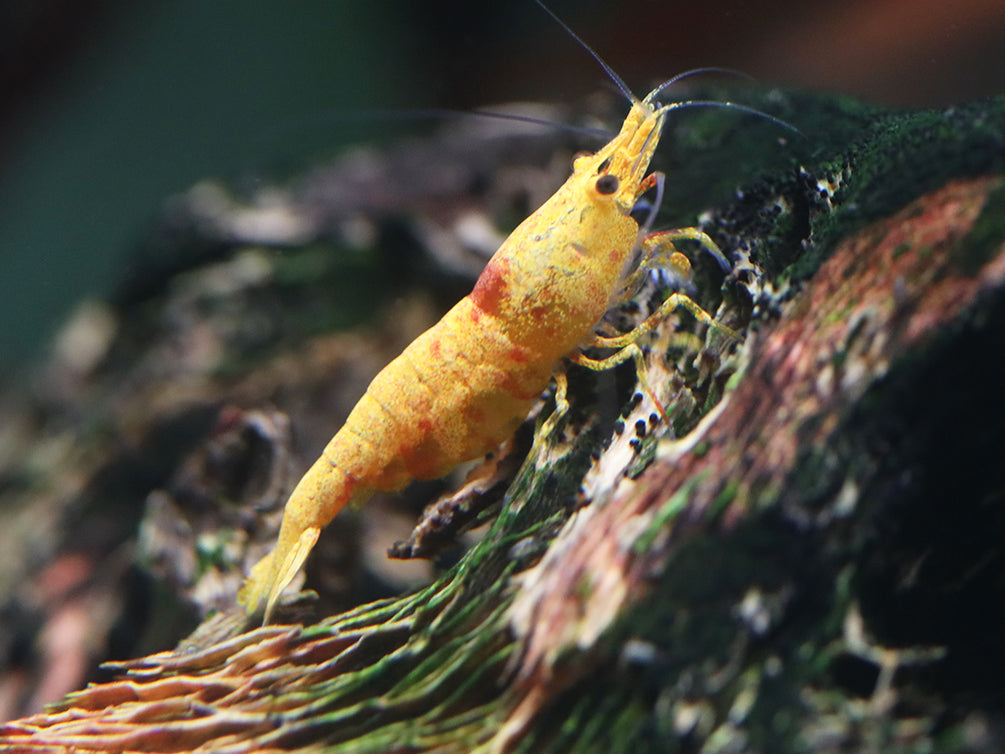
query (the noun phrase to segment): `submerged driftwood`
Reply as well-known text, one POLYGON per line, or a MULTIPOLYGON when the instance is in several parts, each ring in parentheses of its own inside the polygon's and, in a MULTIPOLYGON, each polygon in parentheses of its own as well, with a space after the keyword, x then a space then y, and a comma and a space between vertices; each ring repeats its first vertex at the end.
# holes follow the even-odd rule
MULTIPOLYGON (((46 382, 45 407, 84 405, 122 436, 140 437, 131 450, 158 471, 121 492, 133 511, 119 543, 140 523, 140 558, 169 590, 212 612, 178 648, 112 665, 116 676, 0 729, 0 749, 53 751, 603 751, 984 751, 1003 747, 1001 697, 1005 520, 999 459, 1005 328, 1005 98, 934 112, 889 112, 834 98, 768 91, 758 105, 800 126, 804 140, 726 113, 694 113, 674 123, 662 150, 673 154, 665 227, 700 222, 735 262, 725 278, 696 254, 695 296, 743 338, 742 344, 673 316, 650 342, 648 382, 667 413, 665 422, 651 395, 636 394, 631 369, 608 376, 570 370, 573 410, 551 438, 539 438, 524 463, 499 463, 481 486, 507 490, 502 500, 476 509, 477 493, 452 498, 422 525, 450 541, 452 515, 488 528, 425 586, 347 609, 374 582, 356 556, 362 538, 392 539, 337 520, 307 579, 321 597, 285 605, 286 626, 249 627, 231 602, 243 570, 269 546, 285 491, 365 386, 366 376, 421 328, 430 315, 395 320, 392 343, 373 353, 373 334, 312 334, 381 307, 380 289, 406 296, 408 279, 376 260, 407 238, 428 239, 439 250, 469 246, 540 198, 505 188, 537 176, 531 167, 499 169, 481 136, 450 137, 455 153, 435 141, 320 172, 287 197, 260 195, 247 205, 204 187, 173 227, 176 268, 131 281, 109 315, 117 325, 99 359, 75 376, 65 365, 46 382), (409 169, 432 180, 441 201, 434 209, 405 177, 409 169), (444 166, 456 164, 488 182, 464 182, 444 166)), ((89 481, 49 496, 71 510, 100 508, 116 458, 107 437, 72 429, 76 443, 94 442, 73 467, 89 481)), ((650 302, 644 296, 618 314, 626 322, 642 315, 650 302)), ((519 149, 562 153, 552 136, 545 149, 530 138, 519 149)), ((49 549, 65 559, 72 536, 49 549)), ((441 287, 446 301, 462 284, 441 287)))

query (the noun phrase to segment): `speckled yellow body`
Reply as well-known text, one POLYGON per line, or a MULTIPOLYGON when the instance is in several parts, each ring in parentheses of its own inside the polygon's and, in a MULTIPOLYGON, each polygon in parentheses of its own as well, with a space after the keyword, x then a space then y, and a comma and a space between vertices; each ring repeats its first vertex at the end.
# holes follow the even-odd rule
POLYGON ((655 174, 646 174, 666 112, 646 100, 634 102, 619 134, 595 154, 577 157, 569 180, 541 207, 516 228, 491 259, 471 292, 378 374, 323 453, 298 484, 287 503, 276 549, 256 565, 238 598, 252 613, 266 600, 266 620, 281 592, 300 569, 321 530, 348 503, 361 503, 377 490, 395 491, 412 480, 441 477, 459 463, 483 455, 509 436, 550 381, 554 363, 588 336, 619 293, 639 242, 639 226, 630 214, 640 195, 655 184, 655 174))

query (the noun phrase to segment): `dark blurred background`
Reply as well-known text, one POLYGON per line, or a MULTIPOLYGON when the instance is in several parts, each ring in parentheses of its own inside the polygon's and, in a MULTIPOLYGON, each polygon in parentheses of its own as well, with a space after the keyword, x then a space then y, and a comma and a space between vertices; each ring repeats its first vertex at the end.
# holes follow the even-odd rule
MULTIPOLYGON (((575 101, 605 84, 601 70, 530 0, 484 3, 456 0, 184 0, 138 3, 127 0, 6 0, 0 8, 0 376, 8 376, 43 348, 59 322, 82 296, 105 292, 130 262, 130 251, 165 198, 208 176, 247 181, 284 174, 351 141, 410 128, 406 120, 343 117, 375 108, 471 108, 515 100, 575 101)), ((698 3, 645 0, 554 0, 549 4, 638 91, 683 69, 713 65, 741 69, 764 82, 843 92, 881 104, 939 107, 1005 91, 1005 3, 1001 0, 806 0, 798 4, 779 0, 704 0, 698 3)))

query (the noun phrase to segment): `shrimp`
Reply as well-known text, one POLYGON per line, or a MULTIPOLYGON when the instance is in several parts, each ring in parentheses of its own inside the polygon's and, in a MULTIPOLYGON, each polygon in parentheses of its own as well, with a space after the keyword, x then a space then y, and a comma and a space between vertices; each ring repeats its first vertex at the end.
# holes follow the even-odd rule
MULTIPOLYGON (((361 504, 377 491, 400 491, 410 480, 442 477, 460 463, 481 457, 512 434, 548 385, 557 364, 564 357, 595 368, 605 368, 628 358, 642 358, 634 339, 674 308, 684 307, 700 320, 730 333, 683 293, 672 293, 652 316, 630 333, 613 339, 593 336, 593 328, 624 292, 639 268, 638 253, 667 255, 668 244, 678 238, 696 239, 725 262, 708 236, 695 228, 647 235, 653 212, 643 228, 630 214, 643 194, 655 187, 662 193, 663 174, 647 172, 668 111, 697 102, 660 105, 655 100, 672 78, 639 100, 605 62, 565 27, 602 65, 632 104, 619 133, 597 152, 576 156, 570 178, 536 211, 523 221, 492 256, 471 292, 379 372, 318 459, 298 483, 287 502, 276 548, 254 566, 237 599, 254 615, 265 601, 264 617, 267 623, 282 592, 300 570, 323 528, 347 505, 361 504), (619 348, 614 356, 595 361, 585 358, 577 347, 585 344, 619 348)), ((555 416, 566 406, 562 381, 555 416)), ((680 253, 672 252, 669 260, 680 264, 680 253)))

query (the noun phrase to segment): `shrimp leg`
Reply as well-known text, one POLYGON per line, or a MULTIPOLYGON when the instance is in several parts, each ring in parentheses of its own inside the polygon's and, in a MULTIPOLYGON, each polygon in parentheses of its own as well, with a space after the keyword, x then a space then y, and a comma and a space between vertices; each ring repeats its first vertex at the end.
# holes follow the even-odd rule
MULTIPOLYGON (((683 293, 673 292, 658 309, 630 331, 621 335, 608 337, 594 334, 567 357, 572 363, 596 371, 608 370, 630 359, 634 360, 640 388, 652 397, 660 413, 666 419, 662 406, 647 382, 644 353, 637 341, 661 324, 672 311, 683 307, 700 322, 737 340, 741 337, 734 331, 717 321, 692 299, 683 293), (583 348, 615 349, 614 353, 604 358, 596 359, 588 357, 583 353, 583 348)), ((653 269, 669 267, 682 277, 690 277, 691 265, 687 257, 674 249, 672 242, 676 240, 690 240, 699 242, 718 261, 725 262, 725 257, 708 235, 696 228, 682 228, 654 233, 646 237, 642 245, 647 253, 631 277, 627 287, 631 287, 636 277, 646 275, 653 269)), ((684 346, 697 351, 702 345, 695 335, 683 332, 676 334, 684 346)), ((563 410, 569 409, 567 400, 559 400, 562 383, 556 393, 556 409, 549 421, 563 410)))

